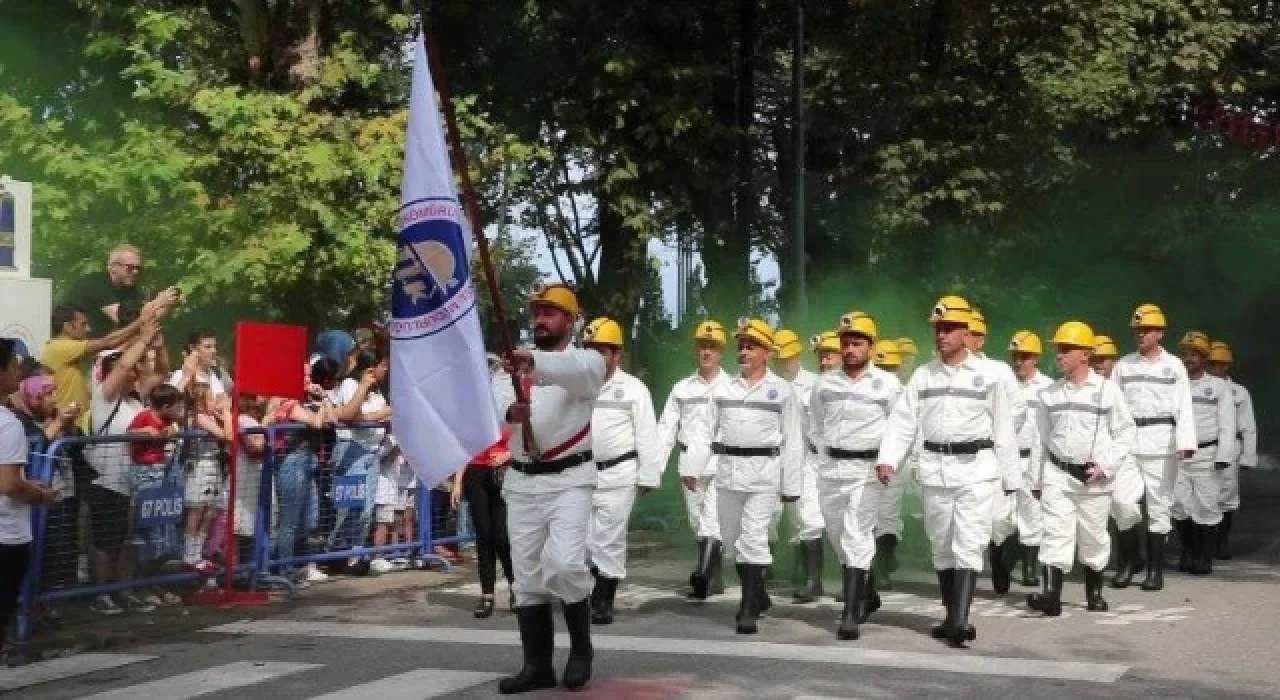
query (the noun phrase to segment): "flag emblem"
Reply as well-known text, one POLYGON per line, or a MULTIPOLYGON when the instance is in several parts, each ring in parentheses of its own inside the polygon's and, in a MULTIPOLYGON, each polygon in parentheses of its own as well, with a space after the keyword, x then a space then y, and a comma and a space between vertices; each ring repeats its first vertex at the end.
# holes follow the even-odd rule
POLYGON ((408 204, 402 208, 397 263, 395 270, 392 296, 393 334, 401 338, 431 335, 451 325, 457 318, 471 310, 475 303, 474 290, 469 284, 469 269, 459 207, 455 201, 432 198, 408 204))

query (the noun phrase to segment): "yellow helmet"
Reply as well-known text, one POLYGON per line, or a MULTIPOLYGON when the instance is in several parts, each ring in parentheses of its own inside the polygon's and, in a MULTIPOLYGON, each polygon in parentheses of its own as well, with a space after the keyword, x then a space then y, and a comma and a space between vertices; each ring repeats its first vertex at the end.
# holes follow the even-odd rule
POLYGON ((1131 321, 1130 326, 1134 328, 1154 328, 1163 329, 1167 327, 1166 319, 1162 310, 1155 304, 1146 303, 1137 307, 1133 314, 1131 321))
POLYGON ((623 334, 620 324, 613 320, 605 317, 601 317, 593 320, 588 324, 583 332, 583 345, 606 345, 621 348, 623 344, 623 334))
POLYGON ((914 340, 908 337, 902 337, 895 340, 900 354, 905 356, 918 357, 919 351, 917 346, 914 340))
POLYGON ((1077 321, 1067 321, 1059 326, 1053 337, 1053 343, 1059 345, 1065 345, 1084 348, 1092 350, 1095 344, 1095 336, 1092 330, 1087 324, 1077 321))
POLYGON ((988 330, 984 315, 978 309, 973 309, 970 314, 969 327, 969 332, 980 335, 987 335, 988 330))
POLYGON ((1224 341, 1212 341, 1210 348, 1209 357, 1210 362, 1230 364, 1234 362, 1233 353, 1228 343, 1224 341))
POLYGON ((1035 333, 1029 330, 1019 330, 1012 338, 1009 345, 1009 350, 1013 352, 1019 352, 1039 355, 1043 353, 1042 343, 1040 337, 1035 333))
POLYGON ((1095 335, 1094 340, 1094 358, 1115 358, 1119 356, 1118 348, 1113 340, 1109 336, 1103 335, 1095 335))
POLYGON ((952 295, 947 295, 938 300, 930 314, 929 321, 934 324, 942 322, 950 323, 969 324, 972 312, 970 305, 963 297, 952 295))
POLYGON ((580 315, 580 307, 575 293, 568 285, 561 283, 552 283, 544 286, 529 298, 529 307, 548 306, 558 309, 574 317, 580 315))
MULTIPOLYGON (((749 339, 763 345, 771 350, 775 349, 775 334, 765 321, 758 319, 739 318, 735 337, 749 339)), ((798 337, 795 342, 799 344, 798 337)))
POLYGON ((793 358, 799 355, 802 349, 802 344, 800 338, 795 332, 788 329, 780 329, 773 333, 773 341, 779 358, 784 360, 793 358))
POLYGON ((851 334, 856 334, 864 336, 874 342, 878 336, 877 326, 873 318, 867 313, 860 311, 852 311, 843 315, 838 321, 837 330, 840 335, 851 334))
POLYGON ((1211 346, 1209 337, 1204 333, 1200 331, 1193 330, 1187 332, 1178 344, 1181 348, 1193 350, 1207 356, 1211 354, 1211 346))
POLYGON ((722 345, 727 344, 727 332, 723 325, 714 320, 709 319, 701 322, 695 327, 694 338, 695 341, 710 341, 722 345))
POLYGON ((899 342, 889 339, 882 339, 875 342, 874 350, 873 363, 878 367, 888 370, 896 369, 902 365, 902 359, 899 342))
POLYGON ((812 349, 816 352, 841 352, 841 346, 839 337, 835 331, 828 330, 811 337, 810 341, 812 349))

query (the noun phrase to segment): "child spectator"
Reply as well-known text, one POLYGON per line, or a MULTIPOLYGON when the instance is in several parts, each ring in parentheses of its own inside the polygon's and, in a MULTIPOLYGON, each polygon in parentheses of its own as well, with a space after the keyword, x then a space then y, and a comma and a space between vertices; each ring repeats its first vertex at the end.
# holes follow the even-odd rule
MULTIPOLYGON (((169 556, 177 540, 177 525, 172 523, 144 526, 137 523, 139 498, 143 491, 177 483, 176 467, 171 465, 170 442, 166 439, 131 442, 128 448, 132 465, 129 482, 133 507, 130 514, 130 545, 139 548, 138 566, 143 569, 143 574, 156 573, 159 567, 169 556)), ((170 386, 161 384, 154 387, 149 394, 149 406, 139 411, 128 424, 128 434, 168 438, 178 432, 184 408, 182 393, 170 386)), ((141 593, 141 600, 149 606, 170 605, 182 602, 176 595, 158 588, 141 593)))
MULTIPOLYGON (((378 547, 392 544, 393 530, 396 520, 396 512, 400 501, 398 488, 400 465, 400 457, 398 447, 392 451, 390 458, 384 456, 380 461, 380 471, 377 478, 374 505, 374 545, 378 547)), ((386 573, 395 567, 380 553, 370 564, 370 572, 377 574, 386 573)))
MULTIPOLYGON (((265 451, 265 435, 261 433, 245 432, 261 427, 265 416, 266 402, 255 396, 242 394, 240 402, 239 429, 242 435, 236 468, 236 481, 237 491, 235 495, 234 525, 240 562, 248 561, 253 556, 253 545, 262 486, 262 457, 265 451)), ((276 498, 272 497, 273 510, 277 507, 276 498)), ((276 521, 273 515, 271 522, 276 521)))
POLYGON ((213 573, 214 565, 203 558, 204 543, 216 509, 222 503, 223 483, 222 445, 234 428, 229 403, 215 397, 210 385, 195 381, 188 392, 188 414, 191 429, 209 432, 211 439, 194 440, 187 445, 187 467, 184 492, 185 517, 183 562, 189 567, 206 574, 213 573))

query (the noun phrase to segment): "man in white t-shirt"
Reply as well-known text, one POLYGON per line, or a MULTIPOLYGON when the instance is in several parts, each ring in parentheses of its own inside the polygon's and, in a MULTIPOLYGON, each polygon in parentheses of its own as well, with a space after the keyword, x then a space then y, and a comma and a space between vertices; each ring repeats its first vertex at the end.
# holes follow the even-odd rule
POLYGON ((181 368, 173 372, 167 382, 183 391, 189 390, 191 382, 200 382, 208 384, 214 397, 226 395, 226 388, 217 369, 217 340, 212 331, 202 330, 190 335, 184 354, 184 360, 181 368))

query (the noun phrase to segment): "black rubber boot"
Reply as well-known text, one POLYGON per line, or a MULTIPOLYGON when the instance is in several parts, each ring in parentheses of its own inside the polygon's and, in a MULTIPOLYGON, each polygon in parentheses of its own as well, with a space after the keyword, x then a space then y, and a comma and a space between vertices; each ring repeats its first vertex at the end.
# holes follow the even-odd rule
POLYGON ((1138 566, 1141 533, 1139 527, 1136 526, 1127 530, 1119 532, 1116 539, 1117 563, 1116 573, 1111 582, 1111 587, 1118 589, 1124 589, 1131 585, 1134 576, 1137 572, 1138 566))
POLYGON ((1056 617, 1062 615, 1061 598, 1065 576, 1064 570, 1056 567, 1046 566, 1044 571, 1045 577, 1045 592, 1030 594, 1027 599, 1028 608, 1041 612, 1050 617, 1056 617))
POLYGON ((862 607, 861 603, 869 576, 867 570, 844 567, 843 572, 843 593, 845 600, 841 618, 841 622, 837 631, 837 637, 842 640, 856 640, 860 638, 859 624, 862 620, 860 611, 862 607))
POLYGON ((620 580, 601 575, 597 577, 597 582, 592 594, 592 609, 591 620, 593 624, 605 625, 612 624, 614 617, 614 599, 620 580))
POLYGON ((896 555, 896 550, 898 543, 898 538, 890 533, 876 538, 876 552, 872 567, 873 583, 878 589, 892 590, 891 574, 897 570, 898 566, 896 555))
MULTIPOLYGON (((587 599, 575 603, 562 605, 567 629, 570 639, 570 651, 563 675, 564 688, 574 690, 584 687, 590 680, 592 673, 593 649, 591 639, 591 616, 587 599)), ((616 586, 616 579, 609 579, 614 582, 616 586)))
POLYGON ((1212 573, 1212 566, 1216 544, 1216 525, 1207 525, 1193 524, 1193 532, 1192 539, 1194 543, 1193 551, 1192 574, 1197 575, 1208 575, 1212 573))
POLYGON ((1177 570, 1183 573, 1191 573, 1195 558, 1194 553, 1196 544, 1195 527, 1190 519, 1173 520, 1174 529, 1178 536, 1180 548, 1179 560, 1177 570))
POLYGON ((1006 561, 1006 543, 999 544, 991 543, 988 548, 990 563, 992 584, 996 593, 1003 594, 1009 592, 1011 581, 1011 574, 1006 561))
POLYGON ((1166 533, 1156 533, 1148 532, 1147 541, 1148 553, 1147 560, 1147 574, 1141 586, 1143 591, 1159 591, 1163 589, 1163 578, 1164 550, 1166 533))
POLYGON ((857 608, 858 612, 858 622, 865 623, 873 613, 879 610, 881 606, 881 600, 877 590, 875 580, 871 572, 867 572, 860 601, 857 608))
POLYGON ((1233 522, 1234 511, 1227 511, 1223 513, 1223 519, 1217 527, 1215 546, 1215 557, 1220 560, 1228 560, 1232 559, 1229 542, 1231 529, 1233 522))
POLYGON ((746 564, 738 564, 737 569, 741 583, 742 594, 736 618, 736 630, 738 634, 755 634, 757 630, 758 604, 760 599, 759 589, 763 588, 764 567, 746 564))
POLYGON ((1040 567, 1038 559, 1039 545, 1024 545, 1022 559, 1022 576, 1021 585, 1029 587, 1035 587, 1041 585, 1039 574, 1040 567))
POLYGON ((699 600, 705 600, 709 595, 713 579, 713 569, 717 569, 721 555, 721 543, 717 540, 710 538, 701 538, 700 543, 699 557, 697 567, 691 578, 692 591, 690 597, 699 600))
POLYGON ((1104 575, 1102 571, 1096 571, 1085 566, 1085 582, 1086 588, 1087 610, 1093 612, 1105 612, 1109 610, 1108 602, 1102 597, 1102 591, 1104 575))
POLYGON ((759 569, 759 574, 754 580, 754 584, 753 589, 756 595, 755 611, 757 617, 763 616, 772 606, 772 601, 767 589, 767 584, 768 578, 766 573, 769 567, 761 565, 748 565, 754 566, 759 569))
POLYGON ((813 602, 824 593, 822 583, 823 562, 824 556, 823 540, 821 538, 801 541, 797 546, 797 554, 801 561, 804 572, 804 583, 794 593, 793 600, 797 603, 808 603, 813 602))
POLYGON ((689 579, 689 585, 691 590, 690 597, 694 597, 692 591, 697 589, 695 581, 702 561, 704 547, 710 538, 698 537, 695 549, 695 568, 691 573, 689 579))
MULTIPOLYGON (((720 595, 725 592, 725 588, 722 577, 723 563, 723 552, 721 548, 721 554, 713 559, 712 566, 712 572, 710 590, 710 595, 720 595)), ((720 546, 720 540, 713 540, 719 548, 720 546)))
POLYGON ((501 694, 517 694, 555 687, 557 682, 552 660, 554 649, 554 633, 552 608, 550 604, 522 606, 515 609, 522 644, 524 664, 519 673, 500 681, 499 690, 501 694))
POLYGON ((952 590, 954 583, 954 569, 945 569, 936 571, 939 584, 941 601, 947 614, 942 623, 931 628, 931 636, 936 639, 945 639, 952 624, 951 609, 950 603, 952 590))
POLYGON ((947 638, 952 647, 963 648, 967 642, 976 640, 976 629, 968 621, 970 609, 975 591, 979 572, 971 569, 956 569, 950 609, 953 622, 952 626, 948 632, 947 638))

